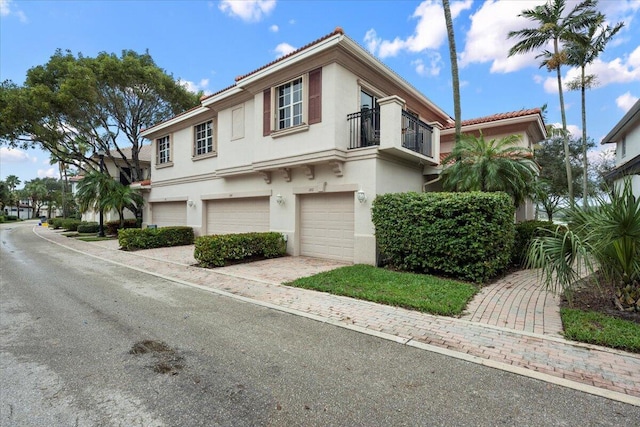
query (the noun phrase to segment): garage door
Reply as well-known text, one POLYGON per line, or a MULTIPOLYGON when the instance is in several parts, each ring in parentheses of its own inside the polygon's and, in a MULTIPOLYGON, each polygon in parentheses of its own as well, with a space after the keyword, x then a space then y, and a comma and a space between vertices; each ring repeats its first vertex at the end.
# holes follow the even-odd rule
POLYGON ((173 226, 185 226, 187 222, 187 205, 185 200, 180 202, 158 202, 152 203, 152 224, 156 224, 158 227, 173 226))
POLYGON ((354 193, 326 193, 326 194, 301 195, 300 206, 300 237, 301 255, 352 262, 354 258, 354 193))
POLYGON ((266 197, 258 197, 254 198, 249 198, 225 200, 215 200, 207 202, 207 234, 222 234, 252 232, 260 232, 269 231, 270 226, 269 207, 269 199, 266 197))

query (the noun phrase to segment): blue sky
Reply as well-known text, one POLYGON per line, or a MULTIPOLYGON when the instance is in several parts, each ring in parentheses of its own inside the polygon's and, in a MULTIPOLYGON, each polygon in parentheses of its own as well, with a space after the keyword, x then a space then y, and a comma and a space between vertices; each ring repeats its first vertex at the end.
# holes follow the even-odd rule
MULTIPOLYGON (((100 52, 119 53, 124 49, 150 53, 158 65, 192 89, 211 93, 233 84, 235 77, 253 70, 340 27, 353 39, 362 45, 452 116, 453 110, 448 45, 440 1, 306 1, 284 0, 208 1, 124 1, 37 1, 0 0, 0 79, 22 84, 29 68, 46 63, 57 48, 93 57, 100 52)), ((522 11, 545 0, 461 1, 451 0, 459 59, 463 120, 548 104, 547 123, 560 123, 560 114, 555 74, 539 68, 535 54, 507 58, 508 49, 516 42, 505 37, 509 31, 534 26, 516 15, 522 11)), ((599 86, 587 93, 588 135, 599 142, 640 96, 640 0, 600 0, 599 7, 611 23, 623 21, 625 26, 589 71, 598 76, 599 86)), ((49 165, 47 153, 37 150, 12 150, 0 146, 0 180, 11 174, 18 175, 23 182, 38 177, 57 176, 57 167, 49 165)), ((581 133, 579 92, 565 93, 568 124, 572 132, 581 133)), ((562 74, 565 80, 575 77, 578 72, 565 67, 562 74)), ((568 0, 568 9, 578 2, 568 0)))

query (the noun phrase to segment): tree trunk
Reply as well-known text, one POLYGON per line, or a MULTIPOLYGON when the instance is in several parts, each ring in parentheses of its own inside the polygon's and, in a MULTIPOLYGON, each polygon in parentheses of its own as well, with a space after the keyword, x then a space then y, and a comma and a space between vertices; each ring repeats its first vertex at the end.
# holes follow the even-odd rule
MULTIPOLYGON (((556 67, 560 106, 563 130, 563 142, 565 158, 565 163, 567 179, 569 200, 570 206, 574 207, 574 200, 573 181, 572 174, 569 151, 568 135, 563 93, 561 71, 561 65, 559 62, 556 67)), ((558 40, 554 39, 554 47, 556 58, 559 54, 558 45, 558 40)))
POLYGON ((586 98, 585 91, 586 93, 585 80, 585 69, 584 64, 581 68, 581 92, 582 112, 582 116, 583 160, 583 206, 585 209, 588 205, 588 170, 587 147, 587 140, 586 117, 586 98))
POLYGON ((461 104, 459 84, 459 74, 457 60, 457 53, 456 49, 453 24, 450 9, 449 0, 443 0, 443 7, 447 29, 451 67, 453 91, 454 112, 455 126, 455 144, 459 142, 461 134, 461 104))

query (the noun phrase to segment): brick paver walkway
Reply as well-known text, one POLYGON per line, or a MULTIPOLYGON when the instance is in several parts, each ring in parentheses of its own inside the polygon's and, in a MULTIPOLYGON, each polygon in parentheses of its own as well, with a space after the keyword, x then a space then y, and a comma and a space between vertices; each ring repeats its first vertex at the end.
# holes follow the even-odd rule
MULTIPOLYGON (((479 316, 475 321, 443 317, 327 294, 280 285, 270 280, 241 278, 239 268, 235 273, 222 269, 211 270, 190 266, 188 248, 173 248, 158 250, 152 258, 150 252, 132 254, 107 247, 113 243, 88 243, 67 238, 53 231, 36 226, 35 232, 46 239, 81 252, 184 283, 210 289, 215 292, 253 301, 260 304, 383 337, 408 345, 425 348, 504 370, 579 389, 583 391, 640 406, 640 355, 589 345, 570 342, 558 337, 539 334, 534 320, 532 333, 526 331, 528 323, 508 320, 502 324, 490 314, 470 309, 470 317, 479 316), (522 325, 519 330, 505 328, 511 324, 522 325), (487 316, 494 325, 478 322, 487 316), (165 261, 168 259, 182 259, 180 263, 165 261), (169 256, 167 250, 177 256, 169 256)), ((264 277, 279 277, 283 269, 283 262, 295 262, 295 268, 309 263, 307 270, 336 268, 319 260, 288 257, 277 263, 263 262, 258 269, 264 277)), ((516 307, 517 295, 503 297, 486 294, 497 312, 500 301, 514 301, 508 307, 516 307)), ((541 307, 543 316, 545 304, 536 301, 533 305, 541 307)), ((510 308, 506 308, 507 320, 512 316, 510 308)))

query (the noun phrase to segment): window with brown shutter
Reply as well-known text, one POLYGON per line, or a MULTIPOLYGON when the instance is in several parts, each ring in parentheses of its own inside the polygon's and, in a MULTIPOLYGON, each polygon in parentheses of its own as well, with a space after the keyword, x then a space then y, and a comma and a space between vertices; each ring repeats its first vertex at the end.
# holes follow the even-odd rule
POLYGON ((322 67, 309 72, 309 104, 308 109, 309 119, 308 124, 320 123, 322 119, 322 105, 321 101, 322 87, 322 67))
POLYGON ((269 136, 271 132, 271 90, 270 88, 263 91, 263 136, 269 136))

